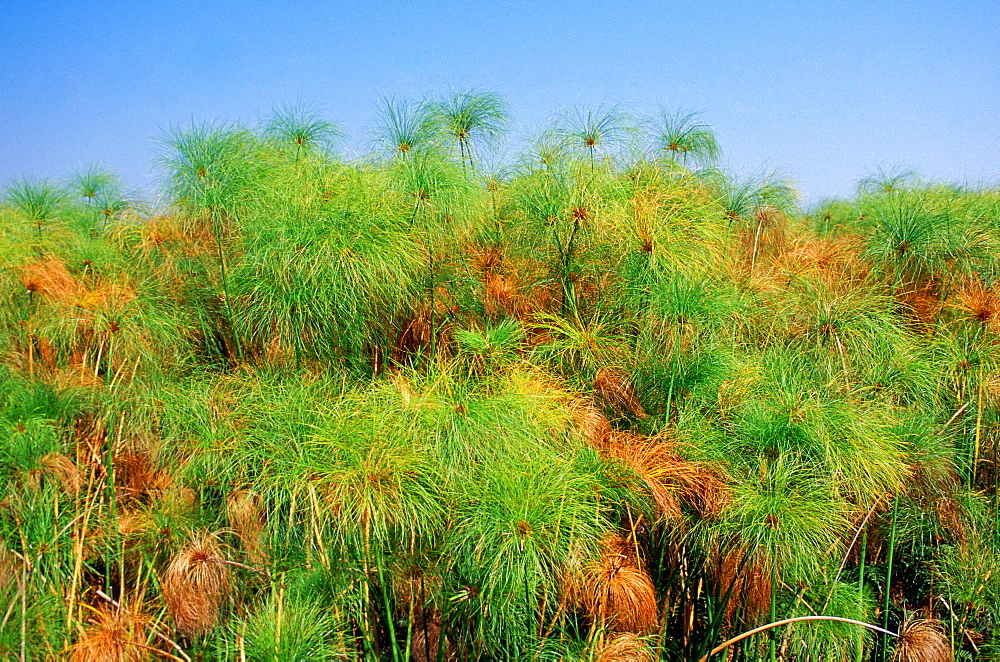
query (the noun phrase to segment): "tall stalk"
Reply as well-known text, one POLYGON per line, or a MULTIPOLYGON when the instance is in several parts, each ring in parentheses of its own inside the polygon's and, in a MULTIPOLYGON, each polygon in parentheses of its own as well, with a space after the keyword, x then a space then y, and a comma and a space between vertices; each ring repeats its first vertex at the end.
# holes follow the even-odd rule
MULTIPOLYGON (((864 593, 864 580, 866 556, 867 538, 867 529, 862 534, 859 562, 858 597, 859 611, 862 612, 858 615, 863 617, 864 593)), ((857 643, 856 662, 863 662, 864 652, 864 639, 860 638, 857 643)))
POLYGON ((376 553, 376 563, 388 631, 393 658, 394 662, 400 662, 401 658, 398 642, 396 638, 392 608, 383 565, 383 557, 380 548, 376 553))
MULTIPOLYGON (((888 630, 890 600, 895 543, 896 539, 898 515, 898 505, 899 499, 897 495, 893 501, 893 506, 888 553, 883 606, 883 621, 882 626, 883 630, 888 630)), ((881 650, 880 659, 884 661, 888 652, 888 642, 887 635, 883 634, 881 641, 881 650)))
POLYGON ((228 282, 227 267, 223 248, 221 223, 218 217, 218 211, 212 207, 209 211, 212 228, 217 250, 217 256, 222 284, 222 292, 225 300, 230 329, 233 335, 233 339, 236 346, 238 360, 242 362, 243 358, 243 353, 238 330, 235 323, 235 319, 232 306, 230 290, 228 282))
MULTIPOLYGON (((772 561, 771 568, 771 590, 769 612, 769 619, 771 623, 777 621, 776 606, 778 582, 777 564, 772 561)), ((776 631, 769 631, 769 656, 770 662, 776 662, 777 656, 777 640, 776 631)))
POLYGON ((994 544, 1000 544, 1000 464, 998 464, 998 443, 994 439, 993 444, 994 489, 994 544))
POLYGON ((983 403, 983 386, 982 365, 980 365, 978 372, 978 385, 977 412, 975 428, 974 446, 971 459, 969 485, 970 489, 974 488, 976 481, 976 473, 979 457, 981 438, 983 403))

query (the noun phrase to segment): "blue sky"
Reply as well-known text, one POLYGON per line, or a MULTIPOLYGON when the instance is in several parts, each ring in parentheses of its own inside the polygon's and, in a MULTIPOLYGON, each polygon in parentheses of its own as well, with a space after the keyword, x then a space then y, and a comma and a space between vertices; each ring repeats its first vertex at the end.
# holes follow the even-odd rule
POLYGON ((109 2, 0 0, 0 186, 18 176, 59 177, 93 161, 113 167, 135 185, 149 189, 155 183, 155 139, 170 127, 196 120, 234 120, 253 123, 280 103, 303 103, 320 109, 347 132, 345 152, 361 151, 370 132, 379 95, 417 98, 465 88, 491 89, 505 97, 514 109, 512 147, 566 107, 618 103, 638 113, 652 113, 659 105, 700 111, 717 132, 729 168, 744 173, 777 166, 794 180, 807 201, 851 193, 857 180, 878 165, 912 167, 927 178, 952 182, 997 183, 1000 175, 1000 1, 882 2, 626 2, 547 1, 435 2, 210 2, 109 2))

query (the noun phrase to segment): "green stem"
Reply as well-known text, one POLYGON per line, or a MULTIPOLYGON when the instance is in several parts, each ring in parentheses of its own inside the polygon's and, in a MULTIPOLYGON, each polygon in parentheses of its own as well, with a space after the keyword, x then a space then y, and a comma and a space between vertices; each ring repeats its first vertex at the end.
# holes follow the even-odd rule
MULTIPOLYGON (((898 504, 899 500, 896 496, 893 502, 892 518, 887 563, 883 609, 883 622, 882 626, 883 630, 887 630, 888 626, 891 588, 894 557, 894 551, 897 528, 898 504)), ((884 660, 886 656, 888 648, 888 641, 887 636, 883 635, 882 640, 880 659, 884 660)))
POLYGON ((105 479, 105 489, 108 501, 108 529, 117 533, 114 537, 109 537, 108 543, 111 548, 107 552, 107 557, 105 563, 105 592, 114 596, 112 585, 112 569, 111 560, 118 546, 117 541, 118 528, 117 523, 117 511, 116 496, 114 486, 114 467, 113 463, 114 441, 112 434, 106 434, 105 479))
POLYGON ((243 354, 242 347, 237 329, 235 323, 228 281, 227 271, 223 247, 221 239, 221 224, 218 219, 216 210, 212 209, 210 215, 214 237, 216 241, 217 253, 220 269, 220 275, 222 283, 223 295, 225 299, 229 324, 233 335, 233 339, 237 350, 237 357, 239 361, 243 361, 243 354))
MULTIPOLYGON (((771 568, 771 584, 770 607, 770 612, 769 617, 771 622, 777 621, 776 614, 776 605, 778 584, 777 569, 777 564, 772 561, 771 568)), ((770 635, 769 648, 769 656, 770 662, 776 662, 777 650, 777 641, 776 634, 773 630, 768 634, 770 635)))
POLYGON ((1000 464, 998 464, 998 452, 997 448, 998 442, 994 439, 993 446, 994 489, 994 544, 1000 544, 1000 464))
POLYGON ((394 662, 400 662, 401 658, 398 644, 395 634, 395 627, 393 617, 392 610, 385 578, 381 549, 376 554, 376 562, 386 618, 386 622, 389 633, 392 654, 394 662))
MULTIPOLYGON (((867 538, 867 530, 865 530, 862 535, 859 559, 858 599, 860 616, 863 616, 864 606, 864 581, 866 554, 867 538)), ((863 662, 864 646, 864 637, 858 639, 857 645, 856 658, 857 662, 863 662)))

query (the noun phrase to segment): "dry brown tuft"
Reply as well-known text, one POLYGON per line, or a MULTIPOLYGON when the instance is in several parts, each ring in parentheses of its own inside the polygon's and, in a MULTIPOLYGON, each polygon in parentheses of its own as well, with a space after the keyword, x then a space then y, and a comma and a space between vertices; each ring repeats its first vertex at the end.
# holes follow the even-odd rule
POLYGON ((505 260, 505 256, 502 248, 498 246, 470 246, 465 250, 470 259, 470 266, 474 272, 484 275, 497 272, 503 265, 505 260))
POLYGON ((940 298, 937 281, 931 280, 927 282, 912 286, 897 295, 905 306, 904 310, 914 323, 917 330, 928 333, 933 332, 933 324, 937 319, 944 305, 940 298))
POLYGON ((439 658, 439 650, 443 650, 443 659, 448 662, 456 661, 462 659, 454 643, 446 635, 442 643, 442 622, 439 614, 435 613, 429 616, 417 616, 414 621, 412 642, 410 651, 410 660, 414 662, 436 662, 439 658))
POLYGON ((655 589, 649 576, 627 541, 618 535, 611 535, 604 541, 601 557, 586 570, 581 598, 584 608, 594 622, 614 631, 621 632, 648 633, 657 625, 658 617, 655 589))
POLYGON ((151 659, 148 647, 146 629, 149 619, 141 612, 125 609, 102 608, 96 610, 90 626, 85 629, 71 649, 69 658, 70 662, 139 662, 151 659))
POLYGON ((612 427, 602 410, 589 401, 584 401, 575 404, 573 411, 576 430, 592 447, 598 450, 604 450, 612 434, 612 427))
POLYGON ((513 317, 522 317, 526 311, 519 293, 519 289, 514 279, 508 275, 496 273, 487 273, 483 278, 483 306, 488 315, 494 316, 504 314, 513 317))
POLYGON ((780 211, 772 207, 766 206, 757 211, 752 222, 747 228, 742 237, 744 246, 751 261, 755 259, 758 263, 774 257, 786 250, 789 236, 788 217, 780 211))
POLYGON ((739 614, 744 624, 751 624, 769 608, 772 588, 768 569, 760 559, 749 557, 746 548, 738 546, 721 553, 715 552, 710 558, 717 588, 720 596, 730 591, 730 599, 727 604, 724 616, 725 623, 732 623, 734 615, 739 614))
POLYGON ((947 636, 944 631, 942 623, 935 619, 914 619, 904 623, 900 629, 899 637, 893 657, 894 662, 951 662, 954 658, 947 636))
POLYGON ((116 486, 120 493, 123 503, 127 505, 131 502, 142 503, 148 503, 150 499, 163 493, 172 483, 171 477, 164 471, 156 466, 149 452, 140 450, 121 452, 116 454, 113 461, 115 469, 115 478, 116 486))
POLYGON ((203 634, 213 629, 220 621, 220 611, 227 597, 231 582, 230 570, 218 544, 218 533, 193 535, 187 544, 171 561, 161 581, 161 588, 166 605, 179 631, 192 636, 203 634))
POLYGON ((657 658, 648 645, 642 638, 632 633, 624 633, 614 637, 598 650, 596 654, 596 662, 654 662, 657 658))
POLYGON ((429 311, 425 307, 416 311, 413 316, 403 322, 397 335, 391 355, 394 362, 406 364, 408 357, 416 354, 430 343, 432 330, 429 311))
POLYGON ((0 537, 0 591, 6 591, 12 583, 16 573, 15 561, 16 557, 9 551, 4 540, 0 537))
POLYGON ((21 277, 22 282, 27 290, 37 294, 52 302, 67 303, 73 303, 80 289, 80 284, 68 271, 62 261, 53 257, 46 257, 35 262, 29 263, 22 268, 21 277))
POLYGON ((39 461, 40 467, 28 473, 28 483, 33 487, 37 487, 43 478, 58 486, 63 493, 70 496, 78 494, 83 485, 83 476, 76 464, 68 457, 62 453, 52 452, 41 457, 39 461))
POLYGON ((958 543, 963 544, 967 541, 967 536, 964 524, 965 512, 963 507, 955 498, 949 497, 943 497, 936 500, 934 504, 940 526, 958 543))
POLYGON ((861 237, 847 235, 832 237, 805 236, 794 239, 780 258, 780 266, 785 273, 792 275, 815 275, 833 284, 856 282, 868 275, 868 267, 859 257, 859 251, 863 244, 861 237))
POLYGON ((253 565, 260 565, 266 562, 267 556, 262 539, 262 534, 266 524, 264 513, 263 501, 260 495, 250 490, 237 490, 230 493, 226 499, 226 513, 230 526, 240 540, 247 554, 248 558, 253 565))
POLYGON ((996 331, 1000 321, 1000 297, 994 288, 988 288, 979 278, 967 280, 963 283, 956 295, 958 303, 953 306, 966 313, 971 320, 977 323, 984 329, 996 331))
POLYGON ((596 392, 601 395, 618 415, 625 415, 627 411, 637 418, 642 419, 648 418, 636 394, 631 380, 622 369, 611 367, 606 367, 598 370, 595 377, 593 385, 596 392))
POLYGON ((689 470, 686 464, 669 451, 665 444, 628 433, 619 432, 613 434, 607 446, 607 454, 623 463, 637 475, 644 482, 663 518, 679 522, 682 518, 681 497, 679 487, 675 481, 679 474, 689 470))
POLYGON ((105 381, 89 367, 82 365, 80 358, 81 353, 78 348, 72 348, 73 355, 68 366, 64 368, 57 368, 52 375, 52 383, 60 389, 69 390, 88 390, 101 387, 105 381))
POLYGON ((106 423, 103 419, 86 416, 78 419, 74 424, 73 438, 76 451, 76 459, 78 466, 83 467, 88 473, 92 472, 96 475, 103 476, 104 470, 103 452, 106 444, 107 432, 106 423))
POLYGON ((606 445, 605 454, 622 462, 643 480, 664 518, 681 520, 681 503, 686 503, 706 517, 716 517, 729 501, 729 492, 721 476, 713 469, 686 460, 678 455, 669 441, 661 437, 647 438, 628 433, 612 433, 606 445))

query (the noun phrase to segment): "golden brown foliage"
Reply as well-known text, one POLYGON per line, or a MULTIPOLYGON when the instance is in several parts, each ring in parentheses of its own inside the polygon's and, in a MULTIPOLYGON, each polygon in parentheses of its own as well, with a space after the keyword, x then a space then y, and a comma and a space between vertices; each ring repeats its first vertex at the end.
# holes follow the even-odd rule
POLYGON ((413 628, 413 636, 411 646, 410 660, 414 662, 436 662, 439 658, 439 648, 443 653, 443 660, 450 662, 462 659, 459 655, 455 645, 446 634, 442 643, 442 622, 439 614, 435 613, 429 616, 420 615, 415 618, 413 628))
POLYGON ((623 633, 614 637, 596 651, 596 662, 653 662, 657 659, 644 640, 635 634, 631 633, 623 633))
POLYGON ((612 534, 605 539, 599 559, 587 568, 581 592, 582 603, 593 622, 614 631, 621 632, 647 633, 655 627, 658 621, 658 613, 655 589, 649 576, 629 542, 620 535, 612 534))
POLYGON ((65 495, 72 496, 78 494, 83 485, 83 478, 79 469, 73 461, 63 453, 52 452, 42 456, 39 460, 40 467, 29 472, 28 482, 31 487, 36 488, 43 478, 55 484, 65 495))
POLYGON ((593 384, 595 391, 603 397, 618 415, 625 415, 627 411, 637 418, 642 419, 648 418, 636 394, 631 380, 625 372, 618 368, 610 367, 602 367, 597 372, 593 384))
POLYGON ((741 226, 739 237, 740 253, 743 262, 749 267, 754 268, 758 265, 772 261, 786 249, 789 233, 789 218, 780 211, 771 207, 763 207, 755 213, 753 217, 741 226))
POLYGON ((226 511, 230 526, 240 540, 246 552, 251 563, 257 565, 266 562, 267 556, 262 539, 262 535, 265 525, 264 506, 262 498, 255 492, 248 490, 237 490, 230 493, 226 499, 226 511))
POLYGON ((11 584, 16 573, 15 562, 15 557, 8 549, 4 540, 0 537, 0 591, 6 591, 11 584))
POLYGON ((203 634, 214 628, 220 620, 220 611, 227 597, 231 582, 230 571, 218 543, 218 534, 195 534, 171 561, 161 580, 161 588, 166 605, 179 631, 189 635, 203 634))
POLYGON ((899 293, 898 297, 904 305, 904 309, 914 324, 915 329, 922 332, 931 332, 933 324, 938 317, 944 305, 940 298, 937 281, 933 280, 919 284, 899 293))
POLYGON ((966 280, 956 294, 958 302, 953 306, 963 312, 972 321, 980 325, 981 329, 996 332, 1000 327, 1000 297, 995 288, 987 288, 980 278, 966 280))
POLYGON ((865 278, 869 270, 867 264, 860 259, 859 254, 863 239, 853 236, 822 237, 814 236, 800 236, 791 241, 780 259, 780 267, 787 275, 804 276, 817 276, 831 283, 857 282, 865 278))
POLYGON ((102 607, 96 610, 90 626, 85 629, 76 643, 72 646, 69 659, 73 662, 138 662, 151 659, 147 645, 146 629, 148 622, 146 615, 134 610, 102 607))
POLYGON ((574 404, 573 411, 575 427, 580 436, 594 448, 598 450, 605 450, 612 433, 612 429, 610 423, 601 409, 589 401, 582 401, 574 404))
POLYGON ((502 314, 512 317, 520 317, 524 312, 517 285, 513 278, 503 274, 489 273, 483 276, 483 303, 484 309, 488 315, 495 316, 502 314))
POLYGON ((37 261, 29 263, 22 268, 21 279, 25 289, 53 302, 70 303, 74 302, 81 288, 79 283, 68 271, 65 264, 55 257, 47 256, 37 261))
POLYGON ((643 480, 664 518, 677 520, 681 518, 681 503, 685 502, 707 517, 716 517, 729 501, 729 493, 724 481, 716 471, 697 463, 689 462, 677 454, 669 440, 661 437, 647 438, 628 433, 612 433, 606 445, 606 455, 621 461, 643 480))
POLYGON ((933 619, 914 619, 904 623, 900 629, 899 638, 893 657, 894 662, 951 662, 954 658, 947 636, 940 621, 933 619))
POLYGON ((710 555, 709 560, 712 566, 717 588, 721 596, 730 591, 730 599, 727 603, 724 618, 726 623, 731 623, 734 615, 739 614, 743 622, 747 624, 752 623, 767 610, 770 604, 772 587, 768 568, 758 559, 748 556, 748 551, 739 545, 726 551, 710 555))
POLYGON ((127 505, 131 502, 140 503, 147 503, 150 499, 160 495, 173 484, 171 476, 154 464, 151 453, 145 450, 132 450, 116 453, 113 461, 115 469, 115 485, 122 495, 123 502, 127 505))

